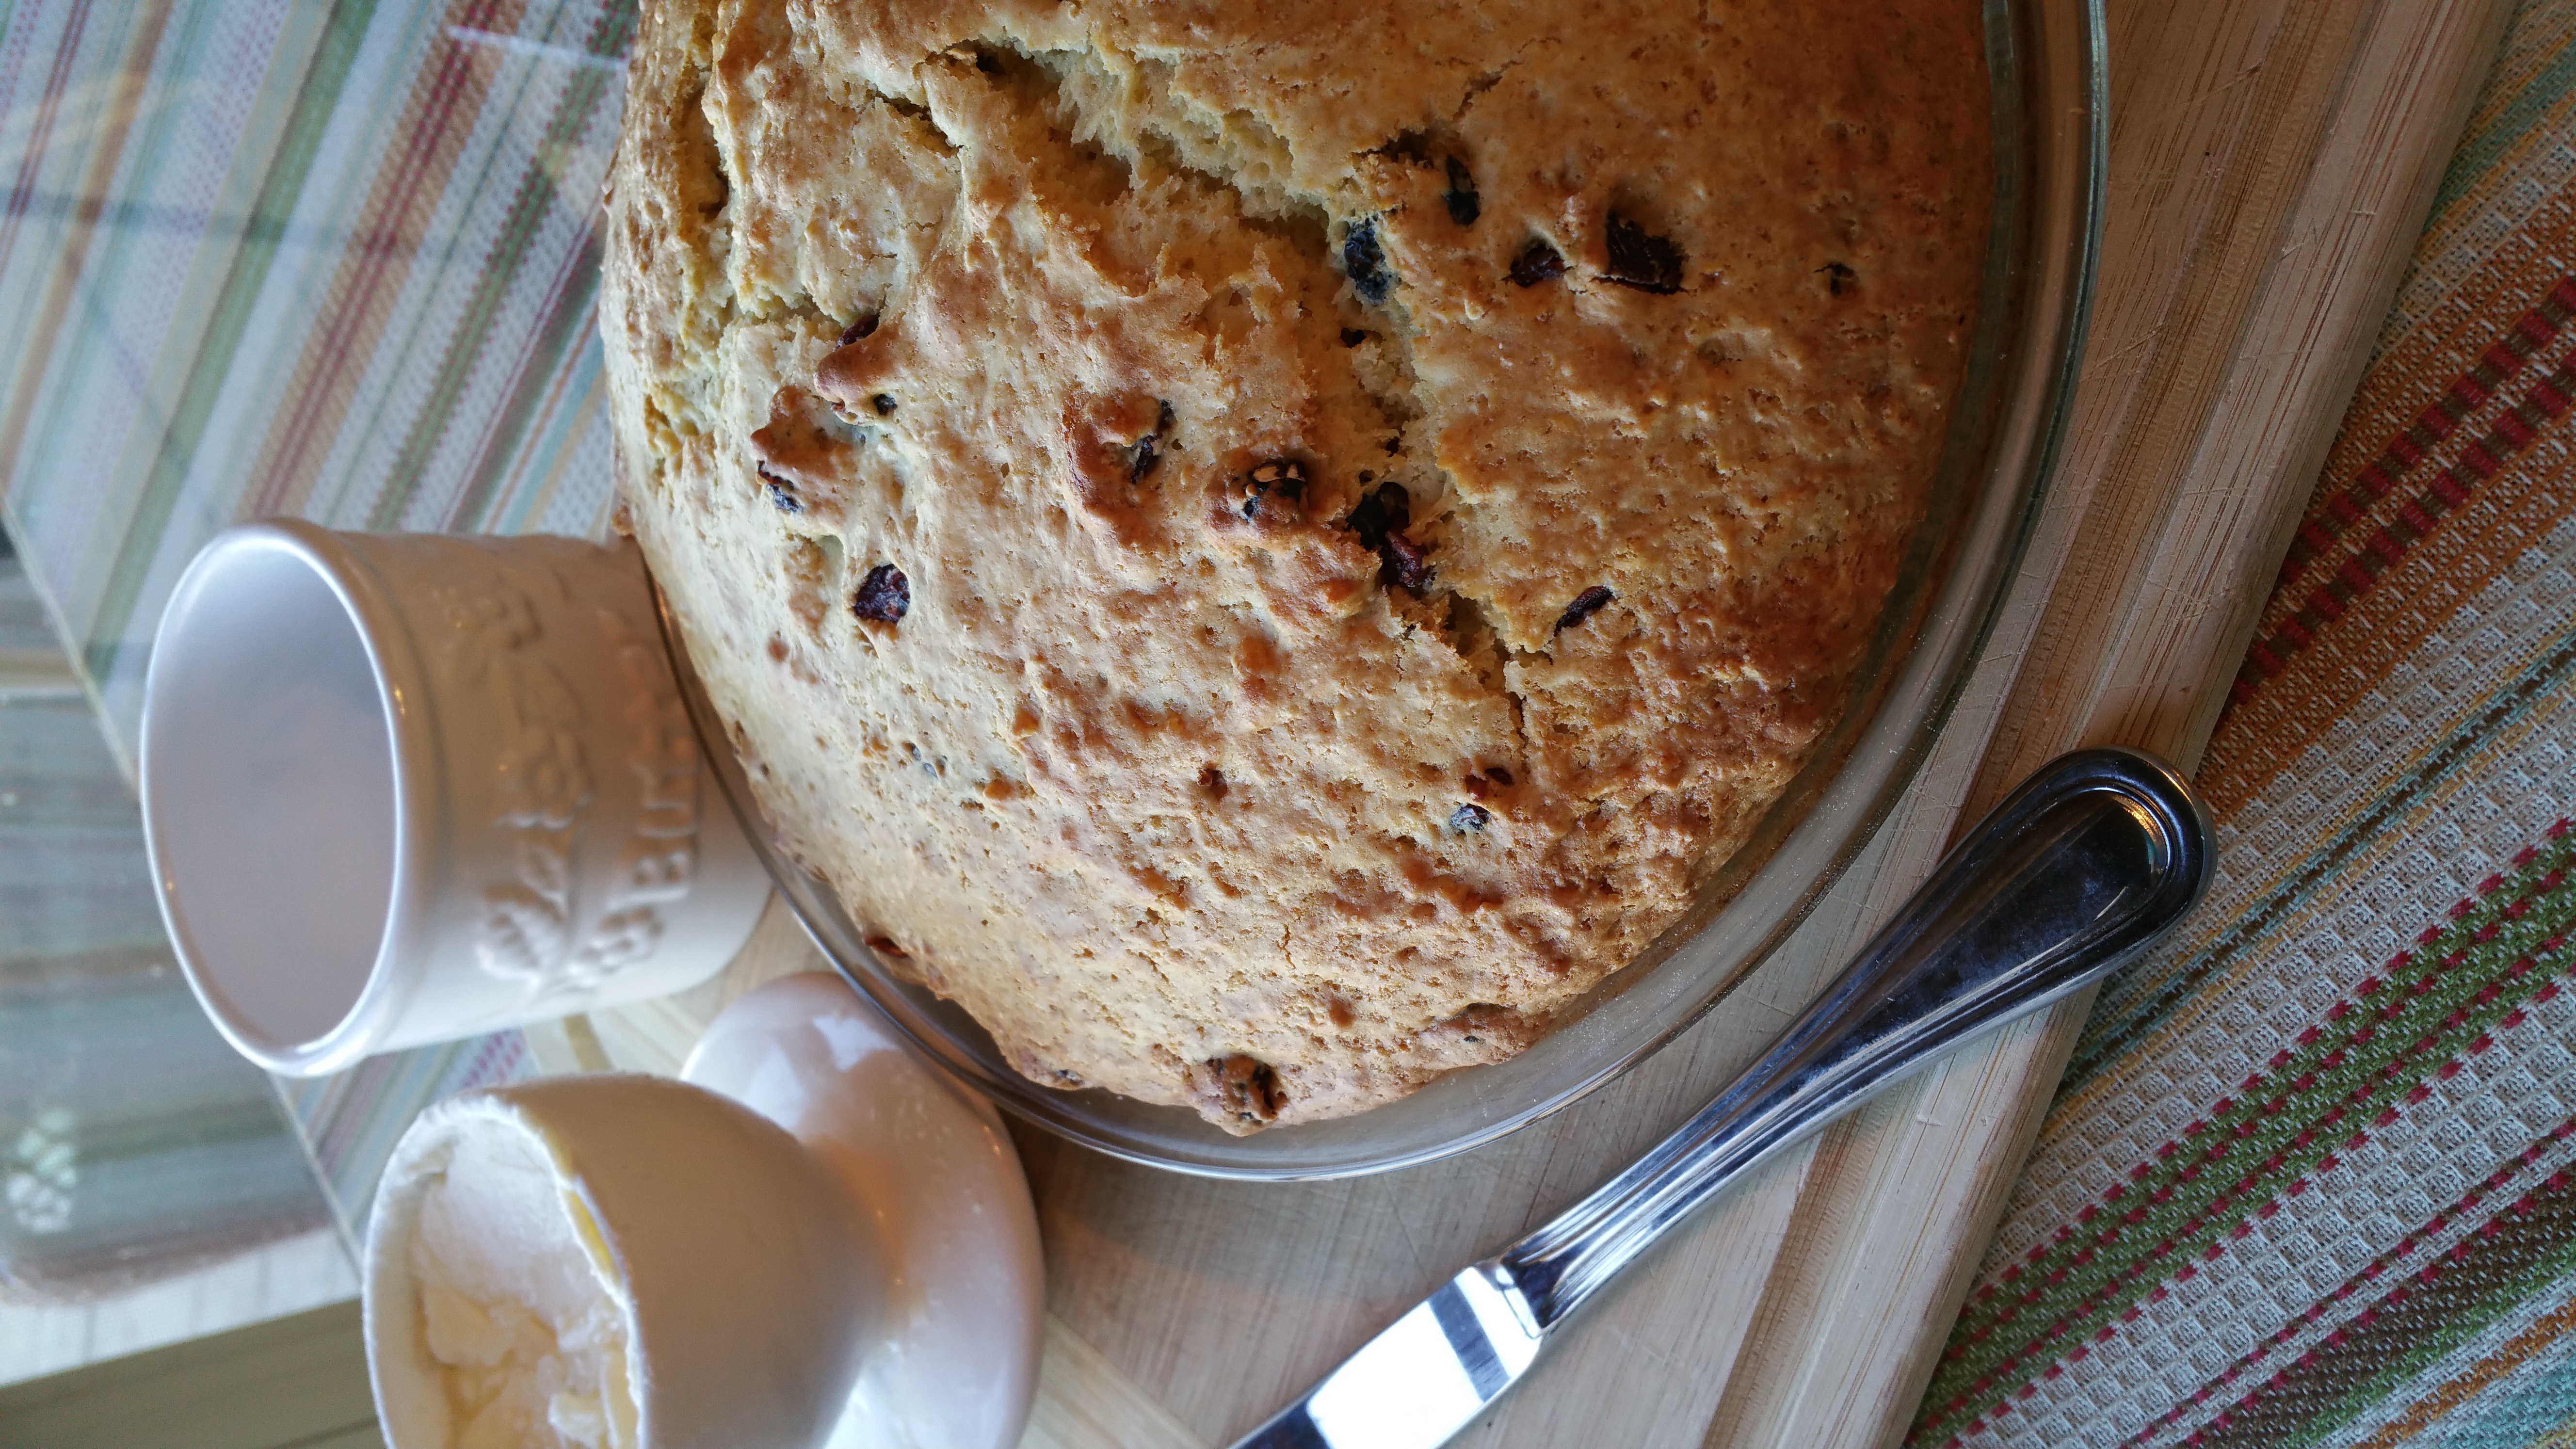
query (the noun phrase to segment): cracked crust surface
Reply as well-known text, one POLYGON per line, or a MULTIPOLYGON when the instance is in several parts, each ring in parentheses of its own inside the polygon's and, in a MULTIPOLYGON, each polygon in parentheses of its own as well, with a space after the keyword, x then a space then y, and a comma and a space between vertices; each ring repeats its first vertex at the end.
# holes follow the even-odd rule
POLYGON ((967 1006, 1030 1078, 1192 1106, 1230 1130, 1349 1114, 1528 1044, 1560 1006, 1642 951, 1741 841, 1839 711, 1934 469, 1980 275, 1990 183, 1978 7, 1963 0, 1503 5, 888 3, 649 3, 612 182, 602 315, 626 507, 783 845, 829 880, 897 966, 967 1006))

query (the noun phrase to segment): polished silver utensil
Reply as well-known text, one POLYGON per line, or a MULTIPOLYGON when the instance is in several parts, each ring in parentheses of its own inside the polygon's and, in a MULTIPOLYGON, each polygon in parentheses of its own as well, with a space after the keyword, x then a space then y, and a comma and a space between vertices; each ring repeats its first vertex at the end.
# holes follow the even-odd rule
POLYGON ((2178 772, 2145 752, 2106 747, 2065 755, 2038 770, 1976 826, 1826 992, 1709 1105, 1635 1164, 1549 1223, 1457 1275, 1235 1447, 1239 1449, 1435 1449, 1526 1373, 1549 1334, 1689 1213, 1761 1160, 1963 1041, 2073 992, 2132 956, 2180 919, 2205 891, 2212 864, 2207 811, 2178 772))

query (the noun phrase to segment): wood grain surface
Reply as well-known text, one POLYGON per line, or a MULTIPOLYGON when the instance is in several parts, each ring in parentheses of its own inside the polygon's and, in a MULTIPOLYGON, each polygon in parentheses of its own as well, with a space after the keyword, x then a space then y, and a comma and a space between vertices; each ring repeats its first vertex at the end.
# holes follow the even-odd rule
MULTIPOLYGON (((1049 1264, 1048 1354, 1026 1449, 1188 1449, 1229 1443, 1458 1268, 1543 1221, 1674 1127, 1758 1051, 1927 872, 1958 826, 2043 760, 2081 744, 2130 742, 2194 764, 2508 13, 2503 0, 2112 0, 2109 208, 2098 299, 2066 456, 1999 629, 1932 761, 1861 859, 1790 942, 1710 1016, 1625 1078, 1546 1122, 1457 1160, 1350 1182, 1283 1186, 1208 1182, 1125 1165, 1014 1127, 1038 1203, 1049 1264)), ((1900 1437, 2081 1023, 2082 999, 1965 1050, 1756 1173, 1602 1297, 1524 1382, 1456 1442, 1476 1446, 1869 1446, 1900 1437)), ((758 981, 818 963, 780 911, 730 972, 691 996, 572 1022, 538 1044, 549 1064, 670 1068, 712 1010, 758 981)))

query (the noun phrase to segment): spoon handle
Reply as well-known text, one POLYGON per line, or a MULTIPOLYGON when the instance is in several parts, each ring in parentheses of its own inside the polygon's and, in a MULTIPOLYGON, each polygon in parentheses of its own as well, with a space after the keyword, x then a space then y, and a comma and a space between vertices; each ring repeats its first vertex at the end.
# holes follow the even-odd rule
POLYGON ((1850 966, 1766 1052, 1695 1117, 1616 1178, 1480 1267, 1526 1314, 1533 1336, 1566 1317, 1692 1210, 1760 1160, 1963 1041, 2078 990, 2137 952, 2181 918, 2205 890, 2212 866, 2207 810, 2177 771, 2141 751, 2105 747, 2065 755, 2043 767, 1976 825, 1850 966))

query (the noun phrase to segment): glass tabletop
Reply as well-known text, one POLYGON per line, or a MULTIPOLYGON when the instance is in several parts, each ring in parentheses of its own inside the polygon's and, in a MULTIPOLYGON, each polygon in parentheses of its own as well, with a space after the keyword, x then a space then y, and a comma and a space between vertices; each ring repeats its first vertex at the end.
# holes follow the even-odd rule
MULTIPOLYGON (((0 359, 0 511, 130 779, 147 648, 167 592, 196 549, 218 529, 255 516, 296 515, 339 527, 601 535, 611 502, 611 450, 594 314, 600 189, 616 139, 633 0, 138 0, 17 0, 0 5, 0 309, 15 337, 0 359)), ((372 1061, 341 1077, 282 1085, 346 1225, 361 1224, 382 1157, 417 1107, 457 1087, 525 1074, 530 1054, 516 1034, 372 1061)))

